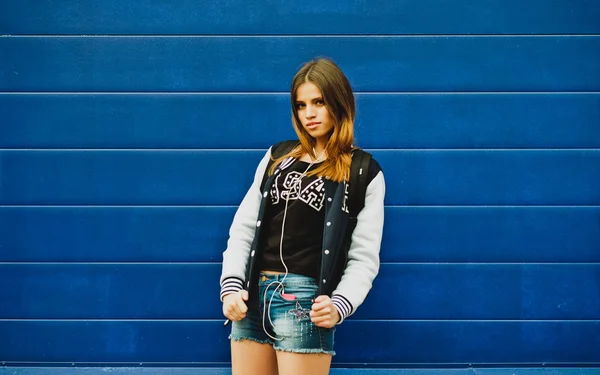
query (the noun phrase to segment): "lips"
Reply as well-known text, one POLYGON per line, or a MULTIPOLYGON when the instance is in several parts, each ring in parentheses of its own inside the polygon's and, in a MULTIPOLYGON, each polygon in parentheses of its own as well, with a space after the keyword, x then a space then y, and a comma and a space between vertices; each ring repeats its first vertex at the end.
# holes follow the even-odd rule
POLYGON ((320 123, 321 122, 310 122, 306 124, 306 127, 311 130, 313 130, 317 128, 320 123))

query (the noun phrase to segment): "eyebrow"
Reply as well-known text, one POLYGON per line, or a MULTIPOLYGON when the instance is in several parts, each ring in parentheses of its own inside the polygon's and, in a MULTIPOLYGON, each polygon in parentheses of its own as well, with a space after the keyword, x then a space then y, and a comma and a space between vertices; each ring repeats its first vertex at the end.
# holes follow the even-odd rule
MULTIPOLYGON (((323 97, 316 97, 311 100, 313 101, 324 100, 323 97)), ((304 101, 302 100, 298 100, 297 98, 296 103, 304 103, 304 101)))

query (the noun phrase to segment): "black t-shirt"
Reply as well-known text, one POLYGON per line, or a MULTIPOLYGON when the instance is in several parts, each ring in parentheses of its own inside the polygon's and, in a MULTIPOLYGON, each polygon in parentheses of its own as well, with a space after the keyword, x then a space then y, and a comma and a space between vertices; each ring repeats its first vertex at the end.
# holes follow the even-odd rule
MULTIPOLYGON (((282 248, 283 260, 287 266, 289 273, 301 274, 310 277, 317 278, 319 270, 323 237, 323 227, 325 215, 325 201, 324 178, 317 176, 302 176, 311 164, 298 160, 276 177, 270 192, 270 203, 265 216, 266 222, 263 246, 259 260, 261 270, 285 272, 284 266, 280 258, 280 243, 282 232, 282 226, 285 215, 284 234, 282 248)), ((316 168, 319 164, 313 164, 309 170, 316 168)))

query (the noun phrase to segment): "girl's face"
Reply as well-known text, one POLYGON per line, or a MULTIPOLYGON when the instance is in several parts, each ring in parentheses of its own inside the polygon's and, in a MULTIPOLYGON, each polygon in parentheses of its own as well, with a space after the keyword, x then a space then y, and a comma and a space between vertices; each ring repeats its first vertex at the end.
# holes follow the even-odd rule
POLYGON ((303 127, 310 136, 316 139, 318 144, 324 145, 328 140, 334 125, 334 120, 325 105, 321 91, 316 85, 310 82, 305 82, 298 87, 296 94, 296 105, 298 117, 303 127))

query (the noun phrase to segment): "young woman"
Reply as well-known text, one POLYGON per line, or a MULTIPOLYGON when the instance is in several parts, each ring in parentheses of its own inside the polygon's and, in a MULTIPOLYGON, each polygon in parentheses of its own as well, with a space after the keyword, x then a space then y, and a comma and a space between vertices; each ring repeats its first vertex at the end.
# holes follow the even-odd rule
POLYGON ((293 78, 291 89, 292 121, 299 141, 290 151, 278 157, 271 157, 278 145, 271 147, 258 166, 253 183, 236 212, 224 256, 221 278, 221 297, 224 315, 233 322, 230 338, 233 374, 278 374, 282 375, 305 374, 328 374, 334 353, 334 329, 363 302, 379 269, 379 253, 383 223, 385 184, 381 168, 375 160, 370 161, 364 207, 357 216, 356 226, 348 242, 344 240, 349 218, 348 195, 354 136, 355 103, 351 86, 342 71, 330 60, 318 59, 305 64, 293 78))

